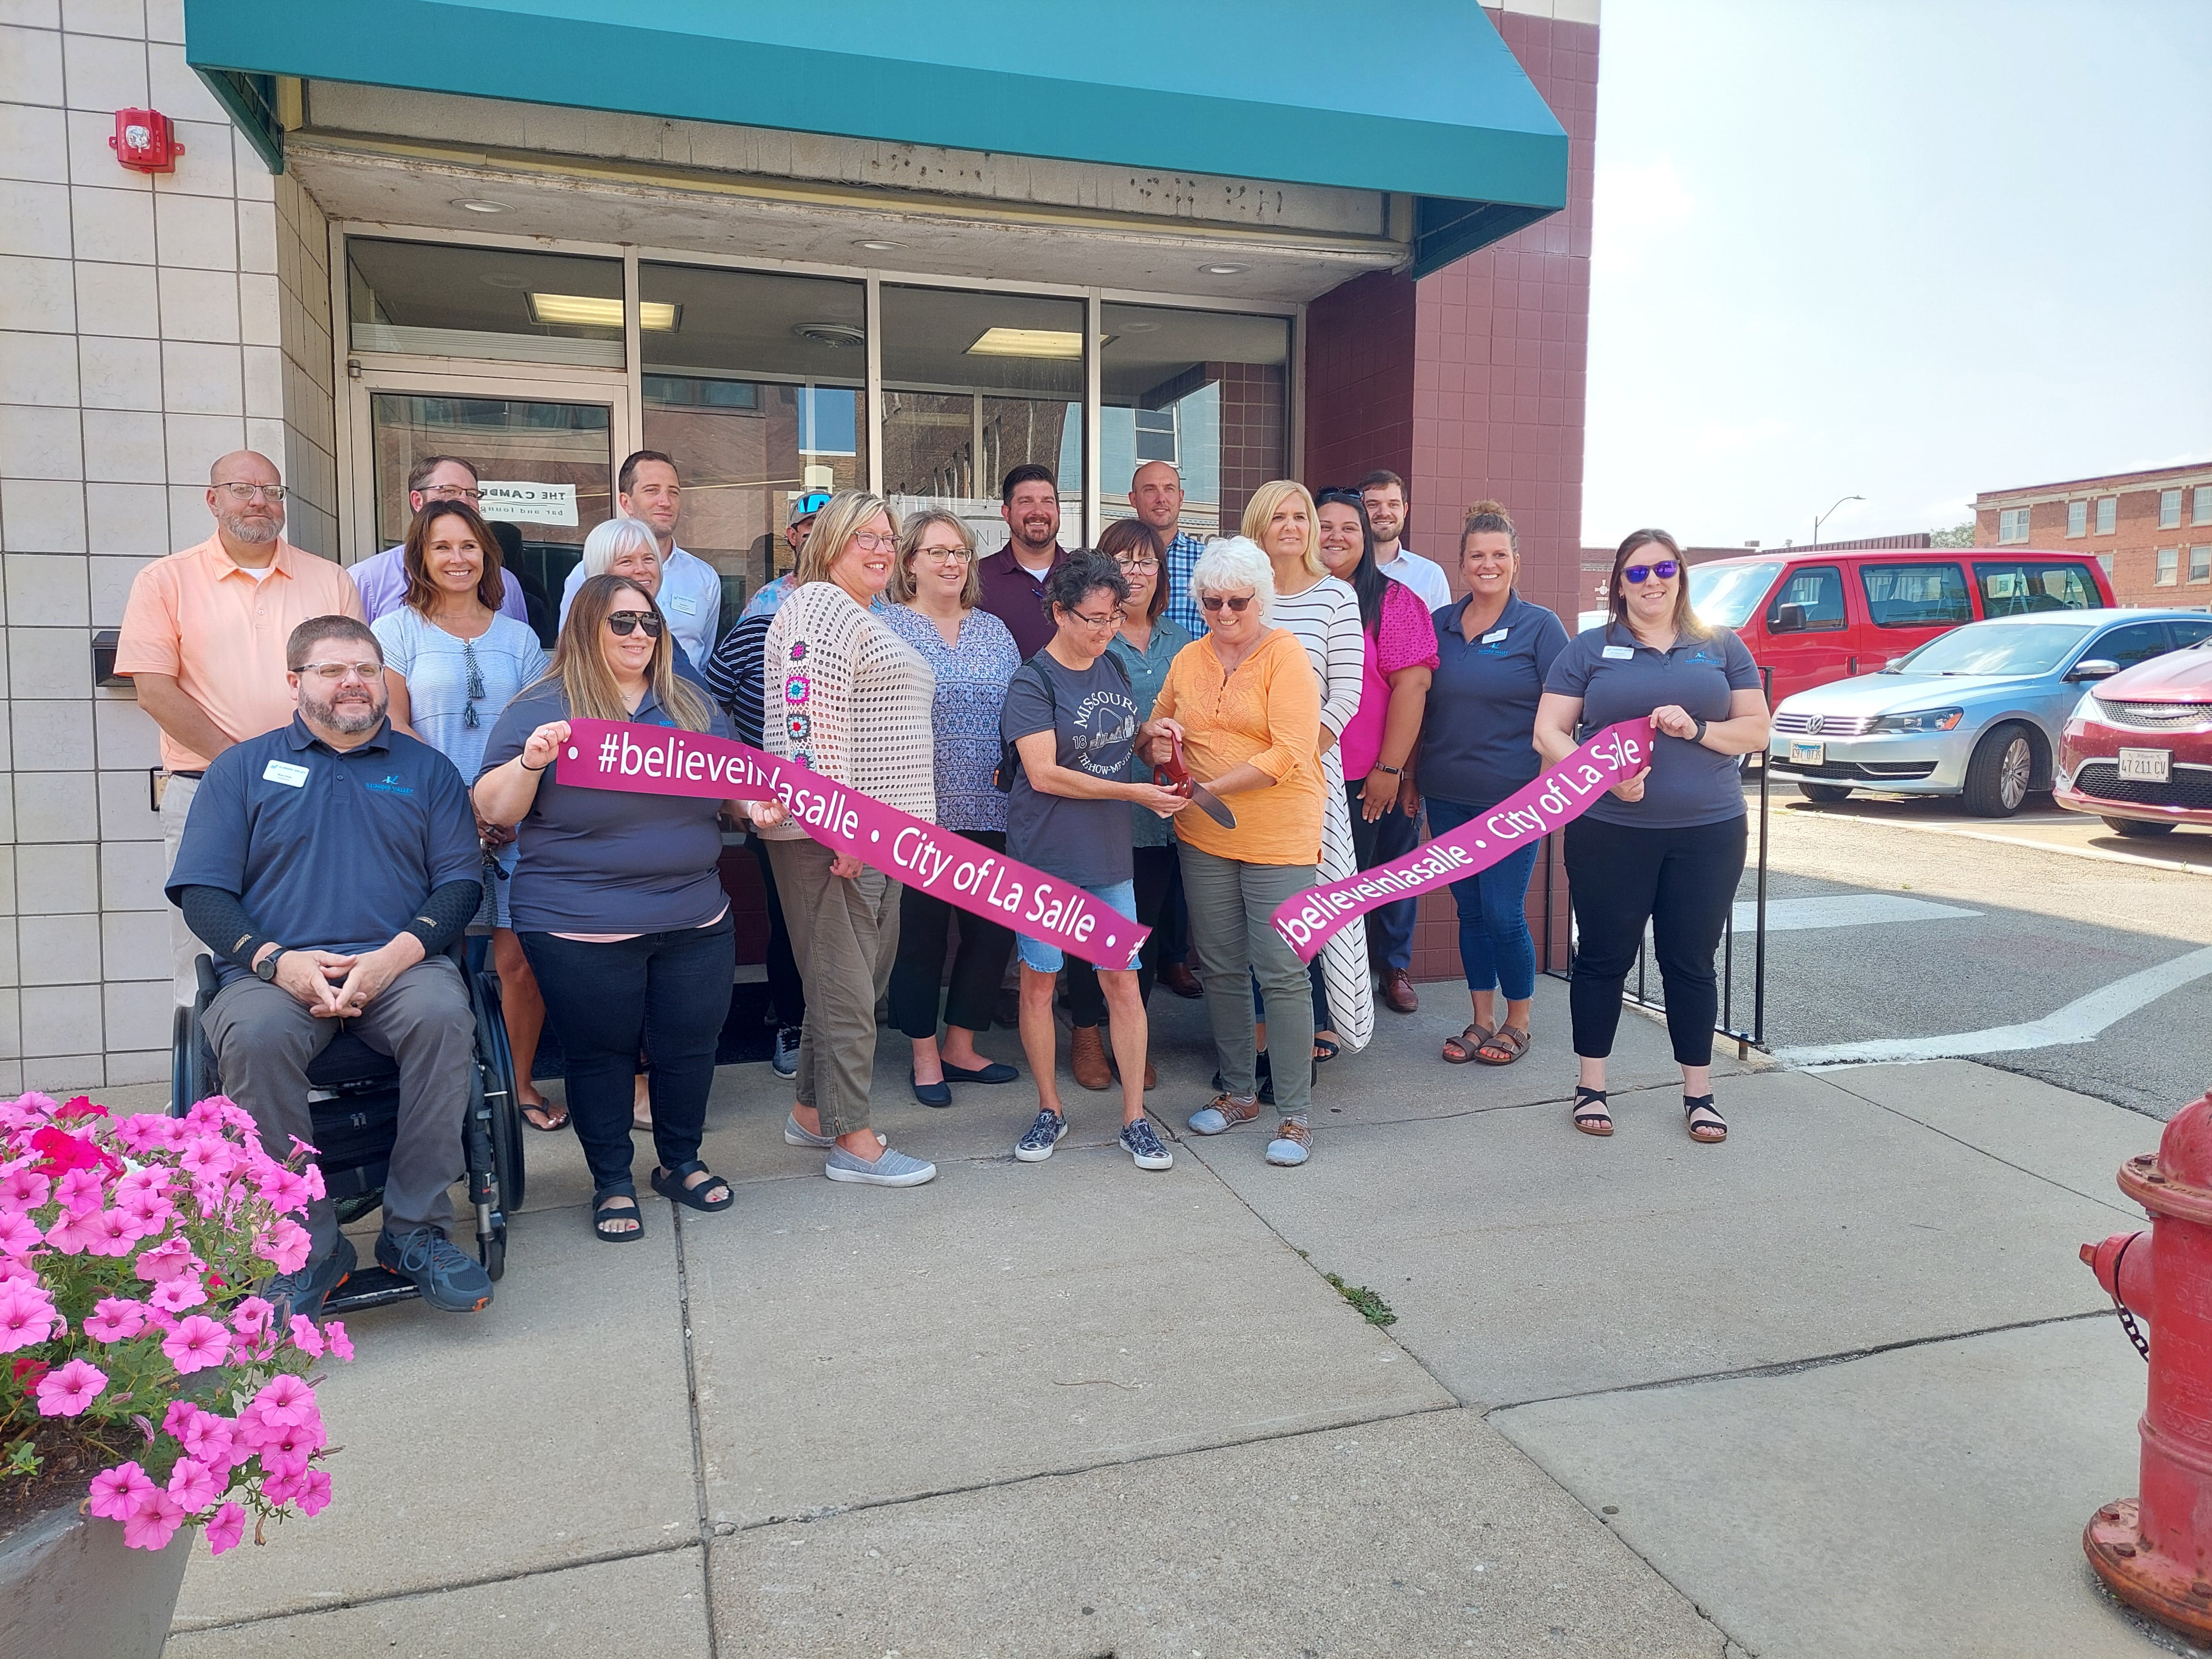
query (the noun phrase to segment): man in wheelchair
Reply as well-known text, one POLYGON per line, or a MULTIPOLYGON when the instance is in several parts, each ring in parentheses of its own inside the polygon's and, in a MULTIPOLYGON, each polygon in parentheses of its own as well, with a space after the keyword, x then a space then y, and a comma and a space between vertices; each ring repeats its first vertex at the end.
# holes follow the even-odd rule
MULTIPOLYGON (((290 635, 286 660, 298 710, 289 725, 234 744, 213 759, 191 807, 167 891, 196 935, 209 945, 222 984, 203 1019, 227 1093, 252 1114, 268 1150, 282 1157, 295 1138, 313 1144, 307 1068, 343 1028, 398 1063, 400 1101, 375 1258, 441 1310, 477 1311, 493 1299, 486 1270, 446 1237, 454 1217, 448 1188, 464 1173, 463 1119, 470 1099, 476 1023, 463 978, 446 951, 480 908, 483 854, 465 786, 453 765, 435 750, 390 727, 380 647, 370 629, 353 618, 329 615, 304 622, 290 635)), ((357 1260, 327 1197, 309 1208, 310 1260, 268 1294, 313 1318, 357 1260)))

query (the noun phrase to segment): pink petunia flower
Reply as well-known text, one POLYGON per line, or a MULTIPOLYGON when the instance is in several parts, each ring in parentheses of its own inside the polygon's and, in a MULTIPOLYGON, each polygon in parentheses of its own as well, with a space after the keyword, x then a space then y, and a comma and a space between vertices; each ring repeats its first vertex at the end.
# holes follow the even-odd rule
POLYGON ((101 1210, 86 1218, 88 1228, 94 1234, 94 1242, 88 1246, 88 1254, 117 1257, 128 1255, 146 1229, 130 1212, 119 1207, 101 1210))
POLYGON ((233 1420, 201 1411, 177 1438, 188 1454, 220 1477, 245 1459, 235 1439, 233 1420))
POLYGON ((113 1467, 94 1477, 90 1484, 89 1514, 120 1522, 125 1520, 136 1509, 143 1497, 157 1490, 139 1463, 132 1461, 113 1467))
POLYGON ((332 1320, 324 1322, 323 1334, 330 1352, 342 1361, 350 1362, 354 1358, 354 1347, 348 1335, 343 1321, 332 1320))
POLYGON ((219 1556, 240 1544, 244 1529, 245 1512, 237 1503, 224 1503, 206 1527, 206 1538, 212 1555, 219 1556))
POLYGON ((80 1166, 65 1170, 56 1184, 55 1195, 67 1210, 74 1213, 99 1209, 103 1200, 103 1183, 100 1170, 96 1167, 80 1166))
POLYGON ((37 1209, 47 1202, 52 1192, 52 1178, 25 1165, 10 1170, 0 1178, 0 1208, 37 1209))
POLYGON ((167 1545, 185 1520, 185 1511, 179 1502, 165 1492, 154 1488, 125 1521, 125 1541, 127 1547, 159 1551, 167 1545))
POLYGON ((73 1255, 92 1252, 105 1243, 97 1226, 98 1212, 65 1211, 46 1234, 46 1243, 64 1255, 73 1255))
POLYGON ((134 1267, 138 1277, 152 1284, 185 1275, 196 1275, 204 1270, 204 1264, 197 1257, 187 1240, 179 1235, 139 1254, 134 1267))
POLYGON ((141 1237, 160 1232, 167 1224, 174 1214, 174 1203, 157 1188, 139 1188, 118 1192, 116 1209, 130 1217, 137 1226, 141 1237))
POLYGON ((221 1324, 204 1316, 193 1315, 180 1321, 162 1344, 162 1350, 181 1374, 188 1374, 222 1364, 228 1354, 229 1334, 221 1324))
POLYGON ((222 1488, 210 1471, 196 1459, 188 1456, 179 1459, 173 1469, 167 1489, 186 1513, 196 1513, 207 1508, 222 1496, 222 1488))
POLYGON ((45 1375, 35 1389, 39 1412, 43 1416, 76 1417, 83 1413, 108 1384, 107 1374, 82 1358, 75 1358, 45 1375))
POLYGON ((0 1255, 20 1259, 45 1239, 43 1231, 27 1215, 19 1211, 0 1210, 0 1255))
POLYGON ((302 1458, 295 1466, 271 1469, 265 1460, 259 1495, 270 1504, 280 1505, 291 1502, 301 1492, 308 1468, 302 1458))
POLYGON ((107 1342, 125 1341, 139 1334, 147 1325, 148 1311, 145 1304, 131 1299, 111 1297, 100 1300, 92 1314, 84 1318, 82 1328, 98 1341, 107 1342))
POLYGON ((290 1322, 290 1333, 293 1344, 311 1358, 319 1358, 324 1352, 325 1345, 323 1335, 312 1319, 304 1315, 294 1315, 290 1322))
POLYGON ((296 1272, 306 1264, 312 1249, 312 1238, 307 1230, 287 1218, 277 1219, 267 1231, 255 1240, 255 1253, 275 1265, 283 1274, 296 1272))
POLYGON ((201 1408, 187 1399, 179 1398, 171 1401, 161 1424, 161 1431, 181 1441, 202 1413, 201 1408))
POLYGON ((240 1336, 257 1340, 270 1329, 275 1310, 271 1304, 258 1297, 250 1296, 242 1299, 233 1310, 231 1321, 233 1328, 240 1336))
POLYGON ((310 1467, 299 1480, 296 1500, 302 1516, 312 1517, 320 1513, 329 1504, 331 1493, 331 1481, 328 1472, 310 1467))
POLYGON ((166 1312, 175 1314, 204 1304, 208 1299, 205 1291, 195 1278, 179 1277, 169 1279, 155 1285, 147 1299, 152 1306, 166 1312))
POLYGON ((275 1425, 301 1425, 320 1423, 314 1391, 302 1378, 282 1373, 264 1384, 254 1397, 252 1407, 264 1422, 275 1425))
POLYGON ((46 1291, 18 1280, 0 1287, 0 1354, 46 1341, 63 1322, 46 1291))

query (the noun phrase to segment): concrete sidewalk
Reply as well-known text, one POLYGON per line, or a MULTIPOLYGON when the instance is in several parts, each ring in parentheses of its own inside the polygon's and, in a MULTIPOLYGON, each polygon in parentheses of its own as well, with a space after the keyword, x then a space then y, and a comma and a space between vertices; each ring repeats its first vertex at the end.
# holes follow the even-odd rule
MULTIPOLYGON (((883 1045, 877 1122, 944 1172, 929 1188, 891 1193, 834 1186, 779 1133, 790 1092, 761 1065, 721 1073, 706 1157, 738 1186, 732 1212, 702 1218, 647 1199, 646 1242, 615 1250, 592 1239, 574 1139, 529 1136, 530 1193, 493 1310, 464 1320, 404 1304, 351 1321, 360 1357, 325 1389, 337 1497, 325 1514, 188 1574, 169 1651, 181 1659, 355 1650, 422 1655, 1015 1656, 1589 1655, 2133 1655, 2166 1648, 2096 1590, 2076 1541, 2097 1504, 2132 1492, 2143 1372, 2075 1247, 2139 1222, 2112 1183, 2122 1159, 2156 1146, 2157 1122, 1966 1061, 1808 1075, 1721 1066, 1725 1146, 1686 1139, 1661 1030, 1626 1016, 1613 1079, 1619 1134, 1593 1142, 1568 1125, 1565 988, 1544 981, 1530 1059, 1509 1070, 1444 1066, 1437 1049, 1466 1017, 1449 986, 1322 1073, 1312 1164, 1269 1169, 1259 1131, 1180 1144, 1173 1171, 1144 1176, 1113 1146, 1114 1103, 1066 1085, 1073 1131, 1043 1166, 1010 1158, 1035 1097, 1024 1085, 963 1090, 949 1112, 912 1103, 902 1038, 883 1045), (1372 1290, 1397 1316, 1387 1329, 1365 1322, 1322 1275, 1372 1290)), ((1179 1130, 1212 1070, 1196 1006, 1156 999, 1157 1115, 1179 1130)))

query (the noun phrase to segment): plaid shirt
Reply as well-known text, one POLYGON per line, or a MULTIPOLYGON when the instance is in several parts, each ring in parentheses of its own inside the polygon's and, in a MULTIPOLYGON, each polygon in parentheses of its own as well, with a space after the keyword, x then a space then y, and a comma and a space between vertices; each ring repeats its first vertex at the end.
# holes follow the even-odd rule
POLYGON ((1164 614, 1182 627, 1194 639, 1202 638, 1209 631, 1191 586, 1192 574, 1206 544, 1199 538, 1179 532, 1167 546, 1164 577, 1168 583, 1169 599, 1164 614))

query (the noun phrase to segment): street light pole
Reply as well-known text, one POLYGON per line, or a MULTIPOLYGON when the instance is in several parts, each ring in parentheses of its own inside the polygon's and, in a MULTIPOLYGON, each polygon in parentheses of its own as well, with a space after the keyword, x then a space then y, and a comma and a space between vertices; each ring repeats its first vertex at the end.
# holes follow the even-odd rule
POLYGON ((1847 501, 1863 501, 1865 497, 1856 495, 1850 495, 1839 499, 1825 513, 1815 516, 1813 521, 1812 546, 1816 550, 1819 545, 1819 536, 1821 525, 1847 501))

